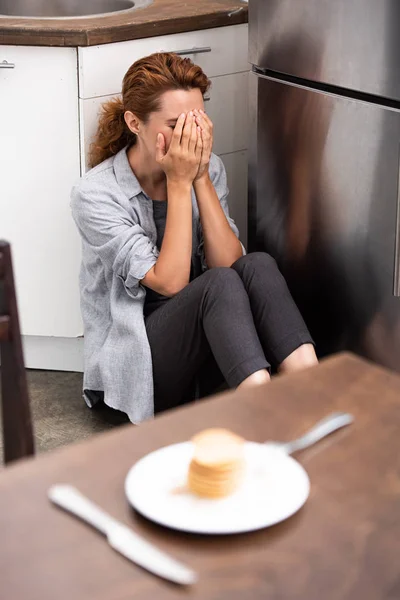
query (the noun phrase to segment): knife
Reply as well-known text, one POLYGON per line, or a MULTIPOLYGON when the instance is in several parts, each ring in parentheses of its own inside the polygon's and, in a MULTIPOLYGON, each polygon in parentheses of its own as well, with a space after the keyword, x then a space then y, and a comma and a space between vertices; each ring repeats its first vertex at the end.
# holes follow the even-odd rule
POLYGON ((97 529, 105 535, 111 547, 133 562, 147 570, 163 578, 182 585, 191 585, 197 581, 197 573, 158 549, 126 526, 112 517, 70 485, 54 485, 48 490, 48 498, 55 504, 85 521, 97 529))

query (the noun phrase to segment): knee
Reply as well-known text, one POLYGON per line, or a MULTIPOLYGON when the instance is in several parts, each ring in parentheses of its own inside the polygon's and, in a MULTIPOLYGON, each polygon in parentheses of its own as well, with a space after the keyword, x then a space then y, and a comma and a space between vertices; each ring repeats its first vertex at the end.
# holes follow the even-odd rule
POLYGON ((203 276, 206 281, 206 289, 219 293, 229 293, 237 286, 243 287, 241 279, 236 271, 229 267, 214 267, 205 272, 203 276))
POLYGON ((263 252, 254 252, 246 255, 238 259, 232 266, 232 268, 239 271, 246 267, 250 267, 255 270, 261 269, 262 270, 278 270, 278 268, 275 260, 270 254, 263 252))

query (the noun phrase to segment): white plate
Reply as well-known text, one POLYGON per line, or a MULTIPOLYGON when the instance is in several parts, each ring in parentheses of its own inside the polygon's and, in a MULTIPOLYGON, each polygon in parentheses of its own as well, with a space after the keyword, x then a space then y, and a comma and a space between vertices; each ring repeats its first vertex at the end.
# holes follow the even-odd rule
POLYGON ((184 485, 193 451, 193 443, 187 442, 162 448, 145 456, 130 469, 125 481, 125 492, 130 503, 139 513, 158 524, 182 531, 204 534, 229 534, 247 532, 273 525, 291 516, 302 507, 309 495, 310 485, 308 475, 302 466, 290 456, 271 446, 249 442, 245 443, 246 475, 240 488, 233 494, 223 499, 205 499, 185 491, 177 493, 176 489, 184 485))

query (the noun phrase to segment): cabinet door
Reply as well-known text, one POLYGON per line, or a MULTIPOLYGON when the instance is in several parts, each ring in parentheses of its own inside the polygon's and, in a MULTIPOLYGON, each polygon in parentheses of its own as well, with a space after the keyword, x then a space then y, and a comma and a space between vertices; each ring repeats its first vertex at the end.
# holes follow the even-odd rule
POLYGON ((214 152, 217 154, 224 154, 243 150, 248 148, 248 72, 234 74, 211 78, 212 85, 208 95, 210 100, 205 103, 205 108, 213 122, 215 134, 214 137, 214 152))
POLYGON ((75 49, 7 46, 0 46, 0 63, 5 60, 16 65, 10 69, 0 68, 0 161, 1 169, 0 220, 0 236, 10 241, 12 245, 16 283, 22 330, 24 335, 74 337, 82 334, 79 304, 78 279, 80 256, 80 242, 70 213, 69 200, 71 187, 80 175, 79 156, 77 62, 75 49))
POLYGON ((390 367, 400 371, 399 208, 399 162, 400 112, 377 105, 319 92, 257 76, 251 73, 251 95, 250 202, 250 242, 252 249, 267 250, 278 259, 315 340, 320 354, 327 354, 344 349, 353 350, 390 367))

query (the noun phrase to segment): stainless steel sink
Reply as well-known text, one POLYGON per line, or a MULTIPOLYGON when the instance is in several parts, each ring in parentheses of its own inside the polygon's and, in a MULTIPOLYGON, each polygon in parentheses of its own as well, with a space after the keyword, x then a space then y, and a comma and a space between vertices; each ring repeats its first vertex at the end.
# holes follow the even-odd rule
POLYGON ((91 16, 97 16, 129 10, 143 8, 151 4, 153 0, 0 0, 0 16, 34 18, 49 18, 53 19, 80 18, 91 16))

